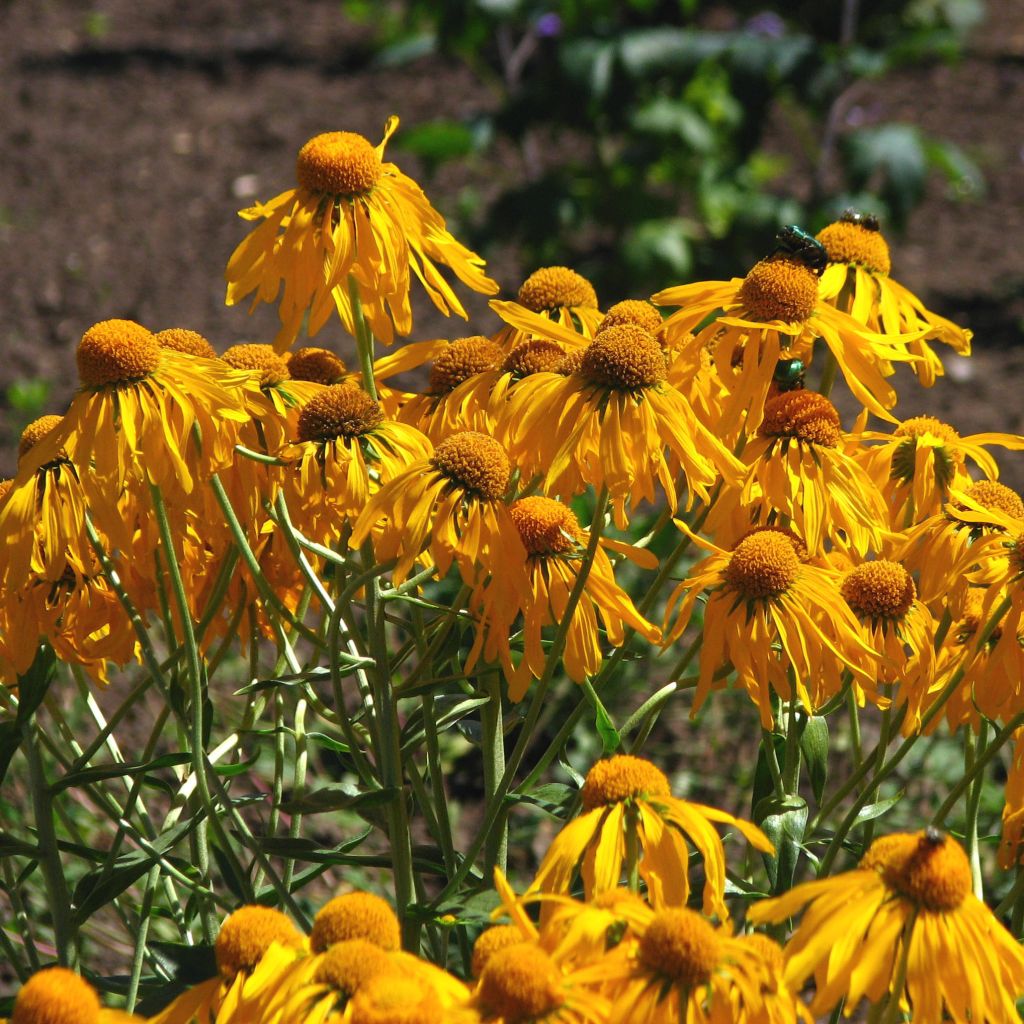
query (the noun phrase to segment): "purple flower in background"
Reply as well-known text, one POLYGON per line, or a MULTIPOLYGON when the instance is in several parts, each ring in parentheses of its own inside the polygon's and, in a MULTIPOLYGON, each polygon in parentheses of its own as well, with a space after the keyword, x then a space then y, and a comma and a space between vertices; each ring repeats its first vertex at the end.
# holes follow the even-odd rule
POLYGON ((552 38, 561 34, 562 26, 562 19, 556 12, 546 12, 538 17, 535 24, 535 29, 538 35, 542 38, 552 38))
POLYGON ((759 13, 748 19, 744 26, 745 30, 750 33, 764 37, 776 39, 782 37, 786 31, 786 26, 784 20, 775 11, 767 10, 759 13))

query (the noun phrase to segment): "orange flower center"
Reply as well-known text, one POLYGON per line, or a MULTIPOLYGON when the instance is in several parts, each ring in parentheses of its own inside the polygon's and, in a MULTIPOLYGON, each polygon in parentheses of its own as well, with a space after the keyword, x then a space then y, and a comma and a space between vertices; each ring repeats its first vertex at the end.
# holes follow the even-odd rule
POLYGON ((561 502, 541 496, 530 496, 515 502, 510 508, 510 514, 528 553, 534 555, 565 554, 574 551, 585 536, 572 510, 561 502))
POLYGON ((767 935, 757 932, 752 932, 739 937, 741 942, 749 948, 753 949, 764 964, 768 967, 770 975, 774 977, 780 977, 784 970, 784 954, 781 946, 767 935))
POLYGON ((952 911, 959 907, 972 890, 971 866, 963 848, 945 833, 930 828, 922 832, 893 834, 876 840, 865 854, 860 866, 879 871, 886 885, 924 910, 935 912, 952 911))
POLYGON ((0 503, 2 503, 7 497, 13 486, 13 478, 0 479, 0 503))
POLYGON ((375 975, 367 980, 360 988, 351 1002, 351 1015, 348 1019, 349 1024, 441 1024, 445 1019, 445 1014, 437 994, 416 978, 401 973, 389 972, 375 975))
POLYGON ((234 369, 249 370, 260 374, 260 388, 267 388, 275 386, 291 378, 285 358, 275 352, 272 346, 265 344, 250 344, 244 343, 231 346, 222 355, 222 360, 234 369))
POLYGON ((347 375, 347 368, 342 359, 329 350, 319 347, 310 346, 297 349, 288 356, 287 367, 292 379, 312 382, 328 385, 340 383, 347 375))
POLYGON ((281 911, 257 905, 248 905, 242 907, 227 918, 222 925, 215 943, 215 956, 220 973, 226 980, 231 980, 240 972, 251 973, 274 941, 295 949, 302 947, 302 935, 295 926, 281 911))
POLYGON ((430 394, 446 394, 463 382, 478 373, 499 368, 504 358, 501 348, 485 336, 473 336, 454 340, 437 356, 432 366, 429 379, 428 390, 430 394))
POLYGON ((61 424, 63 416, 50 414, 39 418, 30 423, 23 431, 20 437, 18 448, 18 461, 31 449, 61 424))
POLYGON ((94 324, 83 336, 77 350, 77 363, 80 380, 83 386, 93 388, 130 384, 148 377, 159 366, 161 349, 152 333, 134 321, 113 319, 94 324))
POLYGON ((749 271, 740 288, 739 298, 750 319, 762 322, 782 321, 787 323, 804 322, 812 315, 817 300, 819 280, 812 270, 801 262, 784 256, 772 256, 759 262, 749 271))
POLYGON ((296 175, 300 186, 314 193, 347 196, 364 195, 372 190, 379 180, 382 172, 381 160, 372 144, 363 136, 350 132, 331 132, 318 135, 311 139, 300 149, 297 160, 296 175))
POLYGON ((507 1024, 524 1024, 553 1010, 564 1002, 559 969, 541 948, 531 943, 521 941, 495 951, 487 961, 480 976, 478 998, 489 1017, 499 1017, 507 1024))
POLYGON ((372 893, 356 891, 335 897, 322 907, 315 917, 310 935, 310 946, 315 953, 323 952, 336 943, 348 940, 362 939, 388 951, 398 950, 401 944, 400 927, 394 911, 386 901, 372 893))
POLYGON ((545 339, 532 339, 515 345, 502 364, 502 370, 510 373, 518 379, 539 372, 557 372, 565 359, 565 352, 558 343, 545 339))
POLYGON ((63 967, 51 967, 34 973, 18 992, 10 1018, 10 1024, 94 1024, 99 1018, 101 1007, 99 998, 94 988, 77 974, 63 967))
POLYGON ((353 939, 334 943, 324 954, 316 968, 313 979, 314 983, 328 985, 346 998, 350 998, 368 979, 391 969, 391 961, 387 953, 377 945, 364 939, 353 939))
POLYGON ((160 347, 189 355, 205 358, 216 358, 216 353, 211 343, 202 335, 197 332, 183 328, 171 328, 156 333, 155 338, 160 347))
MULTIPOLYGON (((957 631, 962 641, 974 636, 987 622, 992 612, 992 607, 985 616, 984 590, 972 589, 967 592, 964 609, 957 631)), ((990 637, 989 642, 995 644, 1002 636, 1002 626, 997 624, 990 637)))
POLYGON ((587 774, 581 793, 583 807, 587 811, 604 806, 610 806, 632 798, 645 797, 670 797, 671 791, 668 780, 664 773, 649 761, 630 755, 617 755, 596 762, 587 774))
POLYGON ((638 952, 641 962, 649 969, 686 990, 708 981, 721 956, 721 938, 712 926, 696 912, 682 908, 671 908, 660 911, 654 916, 640 940, 638 952))
POLYGON ((842 221, 837 221, 824 228, 817 236, 818 241, 824 244, 830 263, 862 264, 868 270, 887 276, 891 269, 891 263, 889 246, 880 232, 871 230, 859 224, 842 221))
POLYGON ((487 501, 495 501, 501 498, 507 489, 512 467, 506 452, 499 442, 487 435, 471 431, 463 431, 446 438, 435 449, 431 462, 446 477, 487 501))
POLYGON ((579 372, 591 382, 613 390, 632 391, 649 388, 666 379, 665 356, 658 342, 650 332, 636 324, 623 324, 600 332, 589 344, 583 354, 579 372))
POLYGON ((741 542, 754 535, 765 532, 771 532, 785 537, 792 545, 800 562, 806 562, 809 558, 809 553, 805 543, 795 532, 788 528, 775 525, 764 525, 754 527, 745 533, 733 547, 738 547, 741 542))
POLYGON ((538 313, 566 308, 598 308, 597 296, 591 283, 581 275, 569 268, 562 266, 552 266, 538 269, 525 280, 518 292, 518 302, 530 310, 538 313))
POLYGON ((951 426, 931 416, 922 415, 905 420, 894 430, 894 436, 917 440, 922 439, 934 441, 941 441, 954 442, 960 439, 958 432, 951 426))
POLYGON ((841 588, 842 596, 857 615, 864 618, 902 619, 909 611, 916 597, 916 588, 910 575, 900 563, 884 559, 878 559, 855 567, 844 576, 841 588))
POLYGON ((761 429, 763 435, 771 437, 789 437, 818 446, 835 448, 841 439, 841 425, 839 415, 833 404, 825 397, 815 392, 803 390, 796 390, 781 393, 766 401, 761 429))
POLYGON ((609 308, 596 333, 612 327, 624 324, 635 324, 654 334, 661 326, 663 321, 660 313, 652 304, 644 300, 630 300, 620 301, 609 308))
POLYGON ((486 965, 494 954, 501 950, 523 942, 523 935, 519 928, 513 925, 499 925, 487 929, 480 934, 473 947, 471 968, 473 977, 477 979, 481 976, 486 965))
POLYGON ((301 410, 298 420, 298 436, 300 441, 325 441, 340 437, 350 438, 367 433, 380 424, 384 418, 382 407, 354 383, 332 384, 324 391, 314 396, 301 410))
POLYGON ((736 544, 724 572, 727 585, 738 592, 747 600, 761 600, 778 596, 787 590, 795 581, 799 570, 800 560, 793 543, 785 532, 770 530, 764 530, 749 534, 736 544))
POLYGON ((998 511, 1013 519, 1024 520, 1024 502, 1015 491, 997 481, 981 480, 974 483, 966 490, 965 495, 986 509, 998 511))

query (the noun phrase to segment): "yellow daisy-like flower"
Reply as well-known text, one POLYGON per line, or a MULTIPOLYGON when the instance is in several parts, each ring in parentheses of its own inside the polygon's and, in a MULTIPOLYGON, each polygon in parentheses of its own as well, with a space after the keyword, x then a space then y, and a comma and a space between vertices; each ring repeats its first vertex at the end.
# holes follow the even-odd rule
POLYGON ((873 332, 820 299, 818 276, 802 262, 786 255, 774 255, 757 263, 743 279, 698 283, 666 289, 652 297, 654 304, 682 307, 665 321, 662 330, 667 345, 690 376, 702 371, 702 352, 710 351, 713 365, 728 394, 723 406, 722 432, 730 437, 745 423, 748 434, 759 426, 760 414, 779 360, 792 357, 810 364, 815 340, 820 338, 830 350, 854 395, 865 407, 883 419, 893 420, 888 411, 896 404, 896 391, 884 380, 893 362, 908 361, 907 336, 895 338, 873 332))
POLYGON ((862 441, 873 442, 860 449, 857 455, 884 495, 890 509, 890 521, 894 529, 905 529, 940 511, 952 489, 964 490, 973 482, 967 467, 969 459, 986 479, 995 480, 999 475, 999 467, 987 447, 995 444, 1011 450, 1024 450, 1024 437, 996 432, 981 433, 963 437, 951 426, 930 416, 918 416, 903 421, 891 434, 869 431, 861 433, 862 441))
POLYGON ((599 332, 583 353, 578 366, 571 374, 537 373, 522 380, 511 390, 498 432, 509 439, 509 451, 526 476, 544 475, 546 491, 568 496, 582 492, 588 485, 608 489, 618 528, 626 528, 628 506, 643 501, 654 502, 657 483, 674 510, 677 506, 675 477, 681 469, 686 477, 688 507, 696 496, 705 501, 720 475, 735 483, 742 467, 682 396, 666 382, 665 356, 654 336, 637 324, 624 324, 599 332))
POLYGON ((212 344, 202 335, 197 332, 184 328, 170 328, 156 333, 154 336, 158 344, 163 348, 171 349, 185 354, 210 359, 215 359, 217 354, 212 344))
POLYGON ((17 992, 8 1024, 126 1024, 130 1022, 141 1022, 142 1018, 127 1014, 123 1011, 104 1008, 96 991, 91 984, 72 971, 57 965, 35 972, 17 992))
POLYGON ((780 393, 766 402, 762 421, 756 436, 748 440, 741 455, 748 468, 740 490, 722 494, 705 523, 709 533, 717 532, 716 524, 735 507, 749 516, 748 525, 765 524, 784 516, 813 555, 823 554, 827 540, 851 548, 862 556, 868 550, 880 550, 888 511, 880 492, 860 465, 844 451, 844 439, 838 412, 826 397, 811 391, 795 390, 780 393))
POLYGON ((279 454, 289 462, 277 472, 292 520, 307 536, 320 541, 337 540, 346 524, 358 517, 373 492, 417 461, 429 458, 432 448, 426 437, 413 427, 385 419, 383 408, 353 382, 328 386, 312 398, 299 411, 297 441, 285 446, 279 454))
POLYGON ((597 1024, 607 1020, 608 1002, 601 995, 578 982, 573 973, 564 971, 545 950, 533 942, 521 941, 494 950, 484 963, 470 1004, 479 1012, 481 1020, 490 1024, 597 1024))
POLYGON ((1005 787, 1004 806, 1002 813, 1002 832, 998 855, 998 861, 1001 868, 1008 871, 1024 862, 1024 728, 1014 731, 1010 766, 1005 787))
MULTIPOLYGON (((415 462, 375 493, 355 523, 350 544, 356 548, 371 537, 378 562, 397 561, 392 575, 396 585, 406 578, 417 560, 434 568, 443 578, 455 561, 464 581, 472 587, 489 573, 515 573, 515 567, 526 563, 525 553, 504 501, 513 467, 503 446, 491 436, 465 430, 443 440, 428 458, 415 462)), ((512 581, 522 588, 526 581, 512 581)))
POLYGON ((507 324, 493 339, 506 351, 517 344, 535 337, 544 337, 552 327, 577 337, 577 346, 593 336, 604 317, 598 306, 596 293, 591 283, 576 271, 564 266, 550 266, 537 269, 521 285, 515 302, 492 300, 491 306, 507 324))
POLYGON ((714 678, 722 667, 731 664, 739 680, 759 708, 763 727, 773 727, 771 690, 786 700, 800 700, 809 713, 841 689, 843 667, 850 669, 858 681, 870 684, 876 655, 861 637, 859 624, 838 593, 839 572, 805 561, 807 548, 799 549, 790 531, 767 527, 748 532, 729 552, 697 537, 693 538, 712 553, 692 568, 689 576, 671 594, 666 612, 666 642, 677 641, 688 625, 697 600, 704 591, 709 593, 704 611, 704 637, 693 714, 697 713, 711 691, 726 684, 714 678), (790 683, 795 675, 796 692, 790 683))
POLYGON ((817 986, 810 1009, 816 1016, 826 1015, 844 998, 846 1016, 852 1014, 863 997, 876 1004, 884 998, 908 1002, 914 1021, 938 1022, 947 1019, 959 1024, 1003 1024, 1017 1019, 1015 1002, 1024 992, 1024 951, 972 891, 970 863, 960 845, 934 828, 916 833, 900 833, 879 838, 870 847, 856 870, 799 885, 781 897, 756 903, 748 911, 748 919, 758 923, 784 921, 806 907, 801 923, 785 947, 787 984, 800 985, 813 974, 817 986), (893 992, 900 962, 905 961, 905 988, 893 992))
POLYGON ((627 858, 627 843, 637 842, 639 848, 638 873, 647 885, 652 905, 685 905, 690 892, 688 842, 699 851, 705 868, 704 911, 724 919, 729 915, 724 901, 725 859, 722 843, 711 823, 724 824, 736 829, 759 851, 772 853, 773 846, 759 828, 720 810, 673 797, 666 775, 648 761, 627 754, 596 762, 587 775, 582 792, 583 813, 563 828, 549 847, 528 893, 567 893, 578 870, 582 875, 587 900, 618 887, 627 858))
POLYGON ((821 277, 820 297, 875 332, 892 336, 925 330, 927 334, 909 343, 908 350, 919 358, 913 365, 921 383, 927 387, 933 386, 936 376, 944 374, 942 362, 927 344, 928 340, 934 339, 950 346, 958 355, 970 355, 972 333, 927 309, 913 293, 890 277, 891 264, 889 246, 879 230, 877 220, 851 212, 823 229, 816 237, 826 249, 829 262, 821 277))
POLYGON ((856 566, 844 574, 840 587, 841 596, 859 620, 865 644, 880 655, 872 697, 876 700, 886 699, 876 685, 899 685, 898 699, 909 704, 903 727, 907 734, 918 727, 922 701, 933 685, 935 663, 933 641, 937 625, 927 608, 918 598, 913 578, 901 563, 888 559, 876 559, 856 566))
POLYGON ((682 906, 649 911, 637 940, 621 943, 605 957, 579 973, 587 980, 602 982, 614 993, 609 1024, 661 1024, 664 1020, 685 1024, 753 1024, 778 1019, 780 1010, 793 1007, 795 1001, 759 947, 735 937, 727 926, 715 927, 699 914, 682 906), (782 1003, 773 1015, 769 1007, 781 997, 782 1003))
MULTIPOLYGON (((470 607, 480 616, 476 636, 466 667, 469 672, 481 654, 489 661, 502 663, 512 701, 522 700, 532 678, 541 678, 548 657, 543 645, 543 631, 562 622, 569 598, 575 586, 588 539, 570 508, 556 500, 534 495, 515 502, 508 511, 525 551, 523 568, 528 582, 525 592, 521 586, 521 572, 511 572, 505 563, 474 593, 470 607), (523 655, 517 667, 512 662, 509 640, 518 616, 522 615, 523 655)), ((642 617, 625 591, 615 581, 613 568, 606 551, 598 547, 567 631, 563 662, 567 675, 578 683, 596 674, 602 662, 599 618, 610 646, 622 646, 626 625, 656 644, 661 638, 660 630, 642 617)), ((605 539, 605 545, 640 560, 648 569, 658 565, 651 554, 605 539)))
POLYGON ((376 337, 390 345, 396 333, 407 336, 412 327, 409 293, 411 275, 416 275, 439 312, 467 317, 465 310, 436 264, 447 265, 466 286, 484 294, 495 294, 498 286, 483 273, 484 261, 451 236, 441 215, 432 207, 420 187, 392 163, 383 161, 384 147, 399 125, 397 116, 387 120, 382 141, 376 148, 362 136, 351 132, 329 132, 310 139, 299 152, 296 169, 297 187, 239 213, 245 220, 262 221, 234 251, 226 268, 228 306, 256 291, 254 303, 279 301, 280 329, 274 343, 279 352, 292 346, 307 315, 309 337, 316 335, 335 309, 349 334, 357 333, 349 283, 353 281, 367 320, 376 337))
POLYGON ((149 1020, 149 1024, 208 1024, 215 1019, 222 1024, 238 1019, 240 1023, 256 1020, 288 978, 295 961, 306 954, 306 944, 303 936, 287 917, 279 911, 256 905, 247 905, 234 912, 222 924, 215 943, 215 952, 218 975, 187 990, 170 1003, 164 1010, 149 1020))

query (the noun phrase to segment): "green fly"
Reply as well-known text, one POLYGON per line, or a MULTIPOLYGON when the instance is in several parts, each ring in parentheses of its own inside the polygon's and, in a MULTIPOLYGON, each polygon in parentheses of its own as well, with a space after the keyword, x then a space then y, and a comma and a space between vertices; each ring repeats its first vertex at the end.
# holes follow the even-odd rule
POLYGON ((771 255, 784 254, 798 260, 820 277, 829 261, 825 247, 812 235, 795 225, 787 225, 780 230, 776 237, 778 244, 771 255))
POLYGON ((865 213, 849 208, 844 211, 839 220, 844 223, 854 224, 863 227, 867 230, 874 232, 880 231, 880 223, 879 219, 875 214, 865 213))
POLYGON ((777 363, 773 375, 773 379, 779 391, 783 392, 802 389, 805 385, 804 376, 805 367, 803 361, 795 359, 780 359, 777 363))

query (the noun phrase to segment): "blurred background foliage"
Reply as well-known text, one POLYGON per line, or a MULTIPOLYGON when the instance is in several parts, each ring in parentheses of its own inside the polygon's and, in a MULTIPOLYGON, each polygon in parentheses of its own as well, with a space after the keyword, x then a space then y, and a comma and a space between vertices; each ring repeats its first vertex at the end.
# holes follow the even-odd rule
POLYGON ((955 198, 976 199, 983 191, 983 176, 969 155, 952 142, 905 122, 869 123, 855 102, 860 84, 911 64, 957 61, 968 32, 984 16, 984 0, 804 0, 772 6, 741 0, 726 5, 689 0, 577 0, 561 3, 515 0, 404 0, 383 10, 374 0, 343 0, 346 15, 374 27, 374 63, 396 67, 438 52, 467 65, 492 99, 491 111, 466 121, 443 119, 417 124, 396 137, 395 144, 420 156, 430 174, 446 162, 515 147, 528 177, 511 179, 494 200, 485 203, 471 191, 463 193, 460 212, 472 244, 499 237, 522 248, 527 266, 567 262, 594 280, 600 294, 646 294, 670 279, 731 276, 761 257, 778 226, 792 221, 815 230, 850 205, 880 213, 887 230, 898 232, 923 195, 929 174, 942 174, 955 198))

